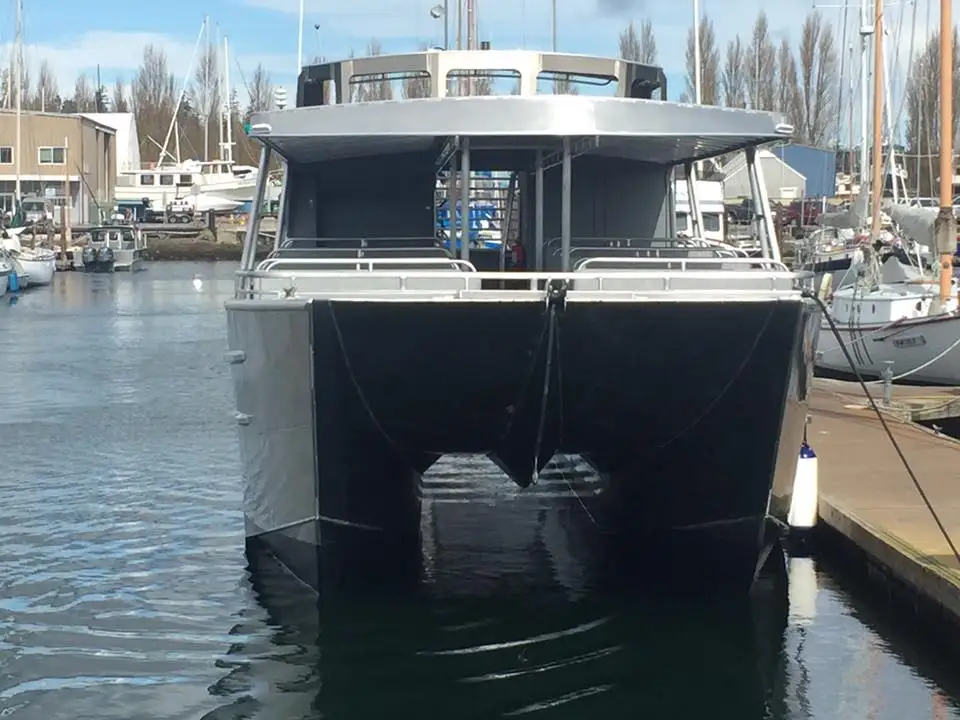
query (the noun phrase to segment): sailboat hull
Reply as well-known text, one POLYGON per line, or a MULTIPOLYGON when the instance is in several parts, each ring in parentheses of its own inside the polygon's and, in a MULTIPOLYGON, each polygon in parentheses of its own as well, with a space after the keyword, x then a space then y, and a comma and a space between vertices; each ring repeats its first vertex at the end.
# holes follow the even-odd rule
MULTIPOLYGON (((860 374, 871 379, 880 378, 889 360, 893 375, 914 382, 942 385, 960 385, 960 316, 953 314, 904 320, 894 323, 856 324, 838 323, 839 334, 860 374)), ((820 330, 819 349, 816 364, 817 368, 845 374, 854 374, 828 324, 823 323, 820 330)))
POLYGON ((55 258, 38 260, 18 258, 14 261, 18 275, 28 277, 28 286, 43 286, 51 284, 56 270, 56 262, 55 258))

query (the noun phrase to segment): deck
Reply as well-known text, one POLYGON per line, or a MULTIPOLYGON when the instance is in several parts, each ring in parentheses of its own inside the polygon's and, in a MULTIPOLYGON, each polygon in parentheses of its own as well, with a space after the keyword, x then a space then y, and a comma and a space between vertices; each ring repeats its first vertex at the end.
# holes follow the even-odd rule
MULTIPOLYGON (((812 421, 809 428, 809 441, 819 458, 820 509, 821 522, 841 534, 906 587, 943 608, 956 621, 960 621, 960 567, 903 466, 873 411, 865 407, 863 396, 855 397, 853 384, 817 379, 811 402, 812 421)), ((960 545, 960 442, 888 413, 887 423, 955 544, 960 545)), ((894 392, 917 397, 937 391, 897 387, 894 392)), ((881 386, 873 386, 877 393, 882 393, 881 386)), ((953 388, 941 392, 953 394, 953 388)))

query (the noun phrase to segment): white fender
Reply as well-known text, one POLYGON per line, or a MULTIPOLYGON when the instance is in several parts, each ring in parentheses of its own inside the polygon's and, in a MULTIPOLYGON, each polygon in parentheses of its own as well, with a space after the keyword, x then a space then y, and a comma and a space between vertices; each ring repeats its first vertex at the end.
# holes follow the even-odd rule
POLYGON ((813 528, 816 524, 818 516, 818 460, 814 452, 805 441, 801 447, 800 454, 797 465, 788 517, 788 524, 791 529, 803 530, 813 528))

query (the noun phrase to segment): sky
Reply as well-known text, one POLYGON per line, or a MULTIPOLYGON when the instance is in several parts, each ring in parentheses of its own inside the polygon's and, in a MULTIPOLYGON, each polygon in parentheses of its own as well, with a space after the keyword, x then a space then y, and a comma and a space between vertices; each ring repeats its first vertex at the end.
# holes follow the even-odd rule
MULTIPOLYGON (((79 72, 95 78, 99 63, 102 84, 112 85, 117 76, 128 82, 137 70, 144 46, 151 43, 164 47, 180 84, 187 73, 205 16, 209 16, 214 35, 228 36, 233 60, 230 65, 231 82, 244 98, 243 82, 260 62, 270 71, 275 83, 293 92, 297 65, 298 0, 169 0, 138 4, 125 0, 22 0, 25 53, 34 78, 41 59, 47 58, 56 73, 61 90, 71 88, 79 72)), ((352 48, 360 55, 371 37, 380 39, 385 52, 414 50, 421 43, 443 45, 443 21, 431 18, 430 8, 444 0, 305 0, 303 47, 306 61, 321 54, 330 59, 346 56, 352 48)), ((671 99, 683 92, 685 37, 693 19, 693 0, 556 0, 559 50, 604 55, 616 55, 618 33, 631 19, 638 24, 649 17, 655 27, 660 63, 667 73, 671 99)), ((481 40, 490 40, 494 48, 549 48, 551 0, 477 0, 481 40)), ((766 8, 775 38, 797 39, 804 16, 813 8, 812 0, 700 0, 700 11, 714 21, 721 48, 738 32, 747 36, 758 11, 766 8)), ((894 31, 901 13, 904 19, 898 43, 900 77, 905 71, 914 3, 918 3, 914 33, 920 39, 939 22, 938 0, 898 0, 888 3, 888 26, 894 31)), ((0 0, 0 53, 14 38, 15 0, 0 0)), ((842 0, 825 0, 820 11, 839 28, 842 0)), ((955 16, 960 20, 960 0, 953 0, 955 16)))

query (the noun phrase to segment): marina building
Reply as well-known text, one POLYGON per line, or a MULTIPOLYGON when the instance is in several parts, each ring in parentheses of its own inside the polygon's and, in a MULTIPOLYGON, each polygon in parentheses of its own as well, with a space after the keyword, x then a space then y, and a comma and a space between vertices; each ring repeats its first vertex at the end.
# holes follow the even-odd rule
MULTIPOLYGON (((116 177, 115 142, 116 130, 102 123, 80 115, 23 111, 21 117, 19 176, 22 195, 45 197, 54 205, 62 205, 66 196, 72 224, 97 221, 99 208, 111 204, 116 177)), ((13 208, 17 175, 16 113, 3 110, 0 114, 0 208, 4 212, 13 208)))

